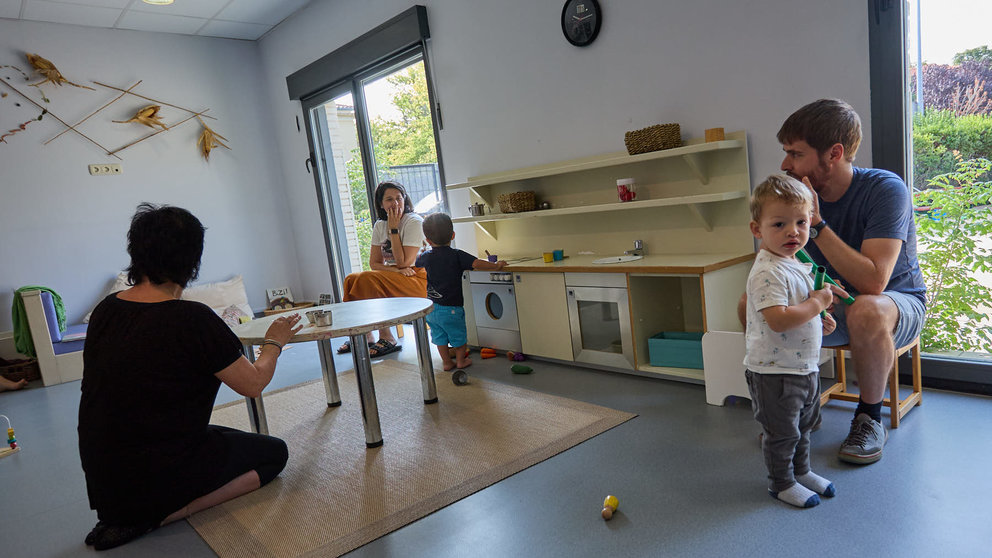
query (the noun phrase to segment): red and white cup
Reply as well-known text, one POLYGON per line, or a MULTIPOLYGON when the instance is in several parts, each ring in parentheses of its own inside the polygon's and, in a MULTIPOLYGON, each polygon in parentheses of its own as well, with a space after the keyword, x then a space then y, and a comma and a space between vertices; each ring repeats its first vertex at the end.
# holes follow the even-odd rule
POLYGON ((616 181, 619 201, 624 202, 636 200, 636 191, 635 180, 632 178, 623 178, 616 181))

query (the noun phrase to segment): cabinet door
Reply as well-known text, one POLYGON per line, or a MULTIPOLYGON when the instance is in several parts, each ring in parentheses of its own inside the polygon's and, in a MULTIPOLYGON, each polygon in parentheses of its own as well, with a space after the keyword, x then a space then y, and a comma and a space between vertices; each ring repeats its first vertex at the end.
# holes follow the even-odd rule
POLYGON ((567 301, 565 292, 564 275, 560 273, 545 273, 541 272, 523 273, 514 273, 514 282, 516 286, 516 300, 523 353, 530 355, 539 356, 568 361, 573 360, 567 301))

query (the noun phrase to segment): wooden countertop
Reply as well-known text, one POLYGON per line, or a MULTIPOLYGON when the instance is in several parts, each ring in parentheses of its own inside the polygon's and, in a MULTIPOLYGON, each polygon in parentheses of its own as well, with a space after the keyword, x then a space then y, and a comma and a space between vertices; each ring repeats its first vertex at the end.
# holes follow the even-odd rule
MULTIPOLYGON (((512 272, 570 272, 615 273, 668 273, 699 274, 710 272, 754 259, 755 253, 738 254, 726 253, 717 254, 681 254, 647 255, 642 259, 629 262, 610 264, 592 264, 594 260, 609 256, 608 254, 585 255, 568 255, 566 259, 545 264, 541 258, 509 265, 504 270, 512 272)), ((506 258, 512 260, 517 258, 506 258)))

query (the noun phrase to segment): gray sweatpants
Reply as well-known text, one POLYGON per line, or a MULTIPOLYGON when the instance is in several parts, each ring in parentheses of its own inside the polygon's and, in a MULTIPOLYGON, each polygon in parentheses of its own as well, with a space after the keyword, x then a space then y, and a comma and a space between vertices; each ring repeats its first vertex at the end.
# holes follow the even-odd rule
POLYGON ((805 375, 783 374, 763 374, 747 370, 746 375, 754 416, 763 428, 762 448, 770 482, 769 491, 778 492, 786 490, 796 483, 795 476, 805 474, 810 471, 809 453, 810 449, 810 432, 818 420, 820 409, 819 373, 815 372, 805 375))

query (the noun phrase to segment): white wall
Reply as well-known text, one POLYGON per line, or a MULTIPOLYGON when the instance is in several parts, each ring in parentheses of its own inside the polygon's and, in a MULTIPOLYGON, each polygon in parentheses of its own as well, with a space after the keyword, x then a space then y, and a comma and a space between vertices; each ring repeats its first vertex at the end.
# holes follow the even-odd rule
MULTIPOLYGON (((77 321, 94 304, 115 274, 127 261, 124 239, 129 217, 138 201, 168 202, 191 209, 209 228, 200 280, 216 280, 243 273, 253 308, 264 306, 264 288, 288 284, 301 299, 329 291, 330 278, 312 176, 303 169, 308 150, 305 134, 295 128, 301 105, 288 99, 285 77, 412 6, 407 0, 318 0, 256 43, 0 20, 0 63, 26 67, 22 52, 36 52, 54 61, 69 78, 81 83, 94 79, 124 87, 142 78, 140 89, 153 97, 193 109, 210 108, 218 131, 229 139, 234 151, 216 150, 209 165, 193 151, 199 130, 190 124, 123 151, 123 177, 89 177, 86 164, 113 161, 84 140, 67 134, 46 147, 41 144, 63 128, 49 118, 0 146, 0 309, 10 308, 12 290, 28 283, 56 288, 67 299, 70 320, 77 321)), ((422 0, 428 9, 435 83, 445 119, 440 141, 447 182, 458 182, 474 175, 624 149, 623 132, 658 123, 680 122, 684 136, 701 136, 705 128, 745 129, 749 132, 752 181, 778 169, 781 149, 773 137, 783 119, 800 105, 824 96, 848 99, 863 117, 866 138, 858 163, 870 164, 867 8, 863 0, 814 1, 614 0, 604 3, 604 24, 598 40, 588 48, 574 48, 560 35, 559 18, 562 2, 422 0)), ((112 98, 108 93, 47 87, 53 111, 68 120, 82 117, 112 98)), ((113 148, 136 136, 134 129, 109 124, 142 104, 119 102, 82 128, 113 148)), ((0 100, 0 128, 18 117, 9 97, 0 100)), ((455 215, 467 214, 464 191, 449 197, 455 215)), ((472 228, 459 229, 460 248, 471 250, 472 228)), ((11 327, 7 311, 1 311, 0 330, 11 327)))
MULTIPOLYGON (((865 0, 814 1, 756 0, 735 3, 722 0, 613 0, 603 3, 605 21, 597 41, 585 49, 569 45, 560 32, 561 1, 506 0, 501 2, 454 0, 421 0, 428 10, 432 38, 430 46, 436 87, 443 114, 441 150, 447 182, 459 182, 476 175, 578 157, 624 150, 623 132, 659 123, 679 122, 685 137, 702 136, 705 128, 746 129, 749 133, 752 182, 778 169, 782 153, 774 135, 785 118, 801 105, 822 97, 843 97, 863 116, 865 138, 858 164, 870 164, 869 83, 867 46, 868 20, 865 0)), ((285 77, 409 8, 413 3, 401 0, 320 0, 286 21, 260 41, 264 78, 275 120, 274 130, 299 254, 314 255, 324 253, 312 178, 303 168, 307 147, 305 134, 297 132, 294 117, 301 114, 300 103, 288 100, 285 77)), ((304 292, 312 293, 330 281, 325 258, 306 256, 299 261, 304 292)), ((453 214, 467 215, 467 195, 464 191, 449 194, 453 214)), ((460 248, 473 250, 474 230, 460 225, 460 248)))
MULTIPOLYGON (((208 227, 200 281, 222 280, 234 274, 243 274, 252 307, 259 310, 265 306, 264 288, 288 285, 299 290, 296 248, 272 132, 272 118, 258 62, 258 45, 254 42, 120 31, 0 19, 0 64, 30 69, 23 52, 37 53, 51 60, 70 80, 99 90, 44 86, 52 113, 73 124, 117 95, 90 83, 91 79, 123 88, 143 79, 136 91, 159 100, 195 110, 210 108, 208 125, 227 138, 232 150, 216 149, 207 164, 195 149, 200 127, 194 120, 123 151, 119 162, 70 131, 47 146, 42 144, 65 128, 49 116, 0 144, 0 330, 11 329, 12 290, 32 283, 52 287, 64 297, 72 323, 81 319, 99 299, 120 269, 128 265, 125 234, 136 205, 144 200, 189 208, 208 227), (87 163, 118 162, 123 165, 123 176, 96 177, 88 175, 87 163)), ((134 124, 113 124, 108 121, 127 119, 147 101, 124 97, 82 125, 81 130, 112 150, 148 132, 147 128, 134 124)), ((40 113, 0 84, 8 96, 0 99, 0 127, 3 131, 40 113)), ((17 88, 38 99, 37 88, 27 87, 18 73, 3 67, 0 76, 10 77, 17 88)), ((164 107, 166 123, 186 117, 182 112, 164 107)))

